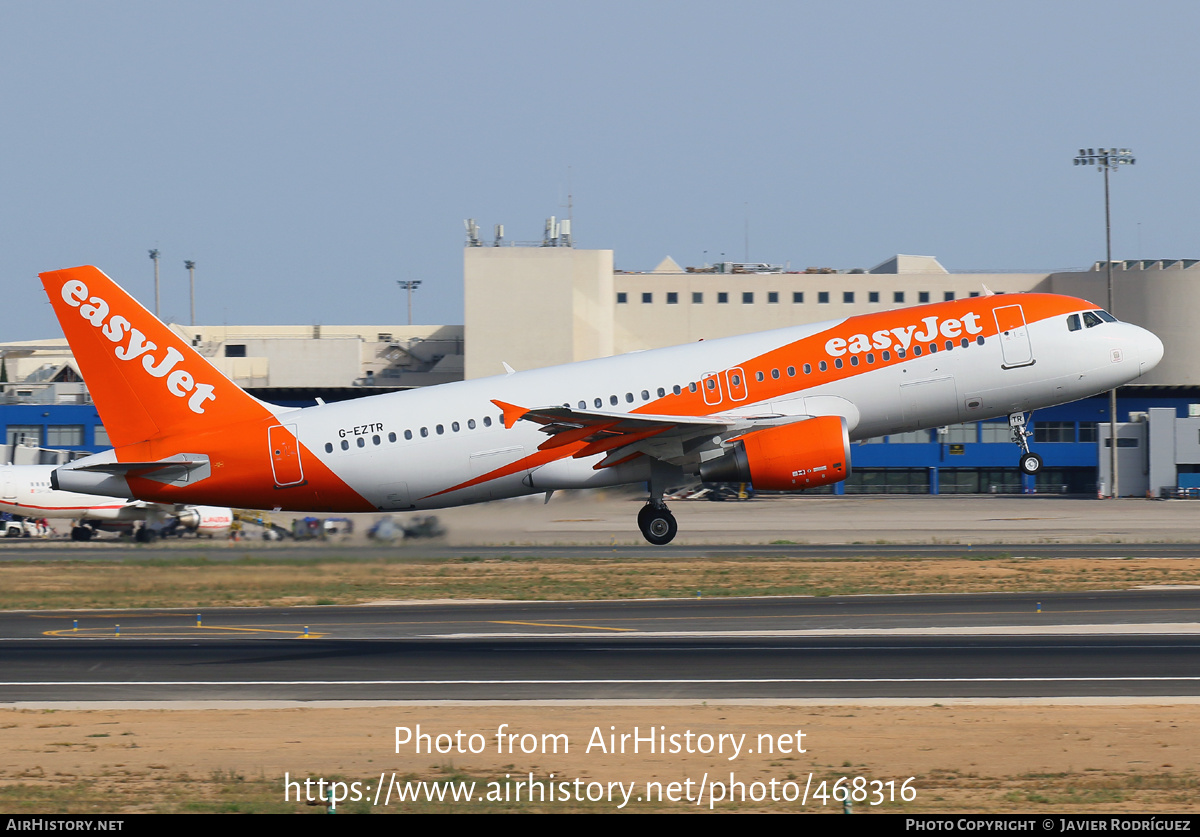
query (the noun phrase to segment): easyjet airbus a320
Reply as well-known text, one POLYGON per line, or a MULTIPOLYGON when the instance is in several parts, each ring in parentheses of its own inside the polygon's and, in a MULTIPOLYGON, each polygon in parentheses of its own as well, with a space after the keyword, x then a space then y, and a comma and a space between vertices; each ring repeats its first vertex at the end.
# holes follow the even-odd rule
POLYGON ((1042 460, 1027 447, 1026 412, 1101 392, 1133 380, 1159 363, 1164 348, 1155 334, 1112 317, 1084 299, 1042 294, 991 295, 902 309, 300 409, 273 407, 243 392, 97 268, 86 266, 40 274, 115 449, 59 467, 54 473, 55 488, 164 503, 325 512, 399 511, 435 508, 564 489, 647 482, 650 500, 638 515, 639 528, 650 543, 667 544, 676 535, 677 523, 662 500, 664 490, 697 475, 708 481, 745 481, 767 490, 797 490, 842 481, 850 472, 850 441, 961 422, 1008 416, 1024 473, 1036 473, 1042 460))

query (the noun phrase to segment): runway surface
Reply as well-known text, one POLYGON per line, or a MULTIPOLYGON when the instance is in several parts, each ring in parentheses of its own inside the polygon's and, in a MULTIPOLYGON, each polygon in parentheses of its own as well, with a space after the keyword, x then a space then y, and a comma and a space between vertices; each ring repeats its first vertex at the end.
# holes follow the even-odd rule
POLYGON ((270 609, 229 609, 200 613, 165 610, 0 613, 0 701, 256 699, 335 700, 628 699, 679 698, 1200 696, 1200 590, 1154 590, 1110 593, 734 599, 565 603, 471 603, 270 609))
POLYGON ((604 559, 609 558, 647 558, 663 560, 687 560, 699 558, 774 557, 951 557, 964 555, 1054 558, 1185 558, 1200 556, 1200 543, 1188 542, 1156 543, 1017 543, 797 544, 793 543, 676 545, 555 545, 451 546, 425 542, 392 546, 316 542, 308 544, 216 541, 210 542, 189 541, 139 545, 114 540, 79 544, 57 541, 0 543, 0 562, 29 561, 71 561, 176 560, 201 557, 210 562, 237 561, 249 556, 263 560, 292 561, 317 561, 336 557, 367 561, 385 559, 396 561, 477 557, 485 559, 507 557, 604 559))

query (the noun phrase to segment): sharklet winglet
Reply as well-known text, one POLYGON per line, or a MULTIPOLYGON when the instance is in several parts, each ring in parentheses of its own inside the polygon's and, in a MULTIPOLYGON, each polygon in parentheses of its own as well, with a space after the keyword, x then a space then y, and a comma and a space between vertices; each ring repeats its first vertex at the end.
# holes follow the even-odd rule
POLYGON ((490 399, 492 403, 503 411, 504 423, 506 429, 510 429, 519 420, 531 410, 494 399, 490 399))

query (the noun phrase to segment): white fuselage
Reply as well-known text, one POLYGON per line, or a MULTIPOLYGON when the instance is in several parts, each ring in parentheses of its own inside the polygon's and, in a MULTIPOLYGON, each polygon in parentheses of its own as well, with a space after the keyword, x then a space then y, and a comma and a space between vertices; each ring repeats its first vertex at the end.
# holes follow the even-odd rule
POLYGON ((837 355, 847 364, 858 357, 856 374, 823 383, 815 365, 834 358, 807 356, 759 367, 747 362, 831 329, 829 322, 686 345, 309 408, 279 415, 280 423, 293 426, 302 445, 379 509, 428 509, 558 489, 594 487, 649 479, 646 457, 614 468, 592 469, 602 457, 557 459, 454 490, 446 491, 534 454, 547 437, 536 425, 521 421, 506 429, 494 400, 532 407, 562 405, 599 412, 628 413, 664 401, 657 393, 714 376, 717 382, 706 402, 712 416, 844 414, 853 440, 1005 415, 1072 401, 1126 383, 1157 362, 1163 349, 1155 336, 1131 324, 1107 321, 1098 327, 1068 331, 1061 316, 1029 324, 1015 345, 1006 345, 1002 335, 905 360, 901 363, 867 365, 864 351, 837 355), (730 387, 729 368, 735 361, 744 367, 740 386, 730 387))

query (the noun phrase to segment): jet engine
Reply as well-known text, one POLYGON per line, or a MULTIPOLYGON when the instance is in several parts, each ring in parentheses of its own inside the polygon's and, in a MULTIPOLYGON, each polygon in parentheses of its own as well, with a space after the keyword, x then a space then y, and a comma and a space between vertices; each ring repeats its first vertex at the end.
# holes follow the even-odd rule
POLYGON ((232 521, 232 509, 206 506, 178 506, 175 513, 178 525, 190 531, 194 531, 199 535, 205 535, 211 537, 226 533, 230 528, 232 521))
POLYGON ((701 463, 700 476, 706 482, 750 482, 759 490, 798 490, 826 485, 846 479, 850 472, 850 454, 847 424, 842 416, 821 416, 750 433, 733 440, 730 450, 724 455, 701 463))

